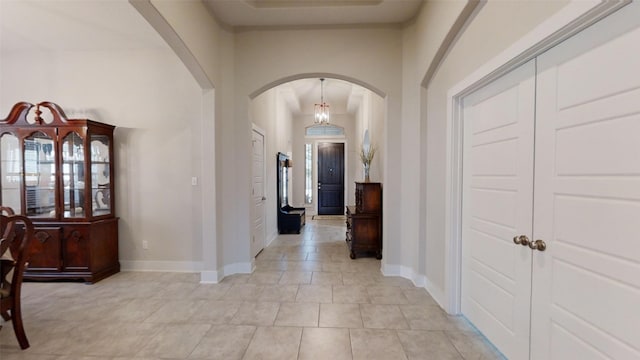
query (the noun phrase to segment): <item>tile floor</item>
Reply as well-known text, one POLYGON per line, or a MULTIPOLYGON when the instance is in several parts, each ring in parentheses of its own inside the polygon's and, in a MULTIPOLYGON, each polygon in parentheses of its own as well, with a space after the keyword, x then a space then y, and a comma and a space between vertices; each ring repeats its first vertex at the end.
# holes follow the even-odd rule
POLYGON ((20 352, 10 323, 0 322, 0 356, 1 360, 24 359, 36 360, 133 359, 368 359, 438 359, 502 359, 501 355, 463 319, 446 315, 424 289, 416 288, 407 279, 381 276, 380 261, 370 258, 349 259, 344 237, 344 222, 340 220, 313 220, 309 219, 302 234, 280 236, 257 257, 254 274, 230 276, 219 284, 199 284, 199 274, 182 273, 123 272, 92 285, 77 283, 24 283, 23 314, 31 347, 20 352))

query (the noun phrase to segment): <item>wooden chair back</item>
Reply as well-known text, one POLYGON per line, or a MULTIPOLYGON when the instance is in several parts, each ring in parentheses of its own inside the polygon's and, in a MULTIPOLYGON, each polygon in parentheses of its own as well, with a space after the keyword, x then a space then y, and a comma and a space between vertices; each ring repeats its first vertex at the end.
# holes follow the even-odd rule
POLYGON ((21 292, 23 276, 27 263, 27 259, 29 248, 29 244, 34 234, 34 227, 30 219, 21 215, 16 215, 2 207, 0 210, 0 233, 2 237, 0 239, 0 315, 7 321, 12 320, 12 324, 17 338, 21 348, 25 349, 29 347, 28 341, 24 332, 21 313, 21 292), (7 212, 9 215, 2 214, 7 212))

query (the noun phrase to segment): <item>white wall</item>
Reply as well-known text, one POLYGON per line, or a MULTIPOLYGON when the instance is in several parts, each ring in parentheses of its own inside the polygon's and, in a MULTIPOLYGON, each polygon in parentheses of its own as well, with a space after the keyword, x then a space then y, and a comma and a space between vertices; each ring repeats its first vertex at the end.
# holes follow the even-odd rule
POLYGON ((200 137, 193 135, 201 133, 201 90, 185 67, 168 47, 135 50, 83 51, 14 51, 1 53, 0 113, 7 114, 13 104, 19 101, 37 102, 46 100, 58 103, 69 115, 86 113, 95 120, 115 125, 115 157, 116 215, 120 217, 120 259, 124 269, 139 267, 162 269, 167 267, 184 270, 199 270, 201 261, 200 220, 192 205, 198 202, 199 193, 191 184, 191 176, 200 176, 201 170, 199 162, 192 160, 199 158, 200 137), (142 250, 142 240, 148 241, 149 250, 142 250))

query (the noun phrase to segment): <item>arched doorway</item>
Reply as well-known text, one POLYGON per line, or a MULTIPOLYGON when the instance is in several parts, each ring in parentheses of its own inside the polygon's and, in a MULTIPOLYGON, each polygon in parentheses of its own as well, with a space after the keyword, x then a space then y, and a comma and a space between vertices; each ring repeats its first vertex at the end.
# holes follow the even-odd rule
POLYGON ((252 124, 265 130, 265 161, 267 165, 265 181, 265 210, 266 246, 277 236, 277 228, 275 194, 275 169, 270 166, 276 153, 281 152, 289 155, 292 161, 290 204, 296 207, 305 207, 308 216, 322 213, 319 209, 322 185, 318 164, 320 144, 338 144, 343 148, 341 177, 343 189, 341 203, 337 208, 336 214, 344 214, 344 206, 355 202, 355 181, 363 181, 363 169, 359 154, 365 130, 369 130, 372 141, 378 149, 378 154, 374 159, 371 175, 373 181, 383 179, 384 167, 381 154, 385 145, 384 122, 386 111, 386 104, 381 92, 368 84, 341 76, 321 74, 303 74, 279 80, 264 87, 252 94, 249 109, 249 114, 252 124), (330 105, 331 117, 328 125, 319 125, 314 122, 314 105, 321 101, 321 91, 324 91, 324 100, 330 105), (319 81, 321 77, 326 79, 322 89, 319 81))

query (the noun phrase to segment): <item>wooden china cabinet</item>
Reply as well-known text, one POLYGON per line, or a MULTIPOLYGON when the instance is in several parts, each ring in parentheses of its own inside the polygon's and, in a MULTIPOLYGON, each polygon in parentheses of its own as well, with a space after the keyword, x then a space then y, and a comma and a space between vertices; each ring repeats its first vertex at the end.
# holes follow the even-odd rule
POLYGON ((35 237, 30 246, 29 264, 23 277, 29 280, 80 279, 92 283, 118 272, 120 268, 118 257, 118 219, 115 215, 113 144, 113 126, 86 119, 68 119, 60 107, 52 102, 42 102, 37 105, 21 102, 14 105, 8 117, 0 122, 0 204, 13 208, 16 213, 28 216, 35 225, 35 237))

